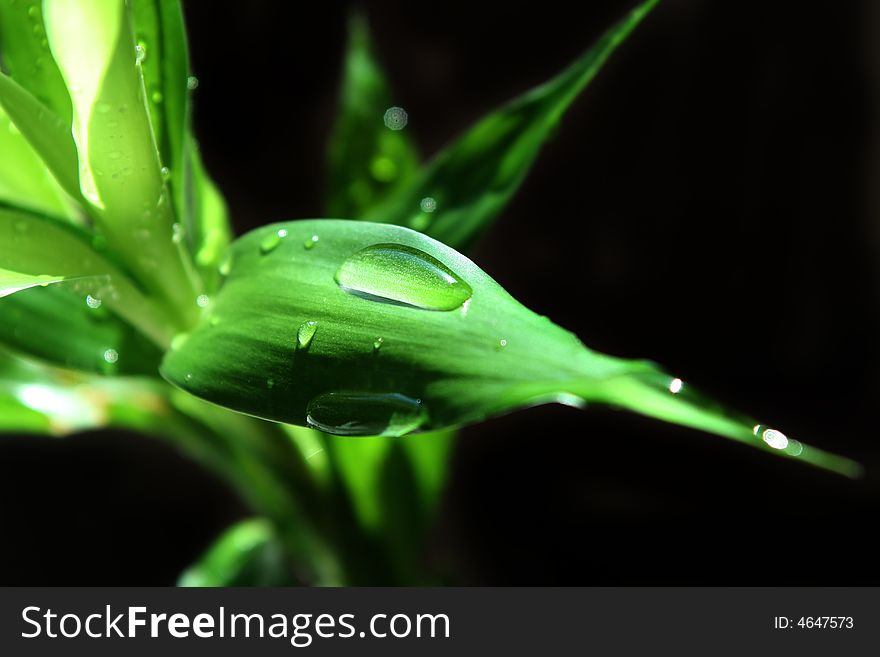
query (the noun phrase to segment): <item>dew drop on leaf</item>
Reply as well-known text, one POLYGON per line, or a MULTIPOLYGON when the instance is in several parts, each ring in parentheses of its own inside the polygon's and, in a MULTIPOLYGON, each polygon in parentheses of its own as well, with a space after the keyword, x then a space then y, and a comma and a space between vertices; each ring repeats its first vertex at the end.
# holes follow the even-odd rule
POLYGON ((104 361, 110 364, 114 364, 118 361, 119 355, 115 349, 109 348, 104 351, 103 356, 104 361))
POLYGON ((191 91, 197 89, 199 85, 199 81, 197 77, 192 75, 187 77, 187 84, 186 82, 187 89, 191 91))
POLYGON ((378 337, 373 343, 373 350, 374 352, 378 352, 381 348, 383 344, 384 341, 382 337, 378 337))
POLYGON ((96 309, 100 308, 102 304, 102 300, 94 297, 90 294, 86 296, 86 305, 91 309, 96 309))
POLYGON ((330 434, 350 436, 369 436, 373 435, 400 436, 413 432, 423 426, 428 420, 427 410, 420 400, 396 393, 344 392, 332 392, 318 395, 307 406, 307 423, 312 427, 330 434))
POLYGON ((436 200, 432 197, 424 197, 420 202, 420 208, 423 212, 430 213, 434 212, 437 208, 437 204, 436 200))
POLYGON ((200 294, 196 299, 196 303, 198 307, 203 308, 207 307, 210 302, 209 296, 205 294, 200 294))
POLYGON ((403 108, 394 106, 387 109, 384 114, 383 121, 386 127, 392 130, 401 130, 408 124, 408 114, 403 108))
POLYGON ((297 345, 299 349, 304 349, 308 347, 312 340, 317 330, 317 321, 307 321, 300 325, 297 331, 297 345))
POLYGON ((304 241, 304 248, 307 250, 311 250, 317 243, 320 239, 318 235, 313 235, 304 241))
POLYGON ((427 310, 448 311, 461 307, 472 295, 472 288, 436 258, 416 248, 397 244, 377 244, 361 250, 347 259, 336 272, 336 282, 347 292, 378 301, 391 301, 427 310))
POLYGON ((269 233, 260 243, 260 251, 264 254, 268 254, 277 248, 280 244, 282 239, 287 236, 287 231, 284 229, 283 229, 269 233))

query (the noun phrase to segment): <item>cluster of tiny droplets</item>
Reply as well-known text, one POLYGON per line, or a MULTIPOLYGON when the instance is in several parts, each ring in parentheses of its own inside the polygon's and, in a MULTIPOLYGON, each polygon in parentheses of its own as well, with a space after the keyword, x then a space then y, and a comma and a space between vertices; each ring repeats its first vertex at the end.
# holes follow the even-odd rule
POLYGON ((386 127, 395 131, 403 129, 408 124, 408 117, 407 113, 403 108, 394 106, 386 110, 383 117, 383 121, 386 127))

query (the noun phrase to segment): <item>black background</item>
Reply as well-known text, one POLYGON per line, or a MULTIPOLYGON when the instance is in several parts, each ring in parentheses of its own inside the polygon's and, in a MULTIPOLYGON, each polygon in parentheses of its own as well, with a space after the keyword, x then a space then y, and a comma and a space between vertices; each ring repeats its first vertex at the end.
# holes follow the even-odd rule
MULTIPOLYGON (((880 465, 875 410, 878 389, 880 210, 876 123, 880 70, 876 11, 868 3, 666 0, 615 56, 569 112, 555 140, 546 147, 523 188, 473 254, 475 261, 526 305, 574 331, 592 348, 618 355, 651 358, 730 404, 796 437, 859 459, 869 470, 865 481, 852 482, 703 434, 609 411, 543 406, 464 430, 432 549, 457 563, 465 584, 876 584, 880 465)), ((3 437, 0 454, 0 584, 169 584, 228 522, 248 512, 227 488, 161 443, 128 434, 91 434, 64 441, 3 437)), ((200 79, 195 118, 206 162, 228 198, 238 232, 274 220, 321 216, 323 146, 333 118, 348 3, 186 1, 194 71, 200 79)), ((429 155, 485 112, 561 69, 629 8, 632 2, 394 2, 364 2, 381 57, 422 152, 429 155)))

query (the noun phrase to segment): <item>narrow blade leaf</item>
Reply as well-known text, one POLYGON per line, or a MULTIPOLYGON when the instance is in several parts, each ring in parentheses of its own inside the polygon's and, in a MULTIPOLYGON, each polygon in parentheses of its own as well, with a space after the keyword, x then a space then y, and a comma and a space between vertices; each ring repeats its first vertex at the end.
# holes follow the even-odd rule
POLYGON ((367 212, 367 220, 408 226, 420 230, 455 248, 466 248, 486 229, 519 187, 539 152, 566 110, 595 75, 613 52, 637 26, 659 0, 646 0, 606 33, 595 45, 555 78, 517 98, 499 110, 487 116, 441 152, 408 184, 382 204, 367 212))
POLYGON ((349 21, 349 40, 344 62, 343 82, 340 93, 340 107, 329 145, 328 156, 328 192, 325 206, 328 216, 363 218, 367 209, 381 202, 390 194, 406 185, 418 167, 418 155, 405 130, 389 130, 383 123, 383 115, 392 105, 392 95, 384 74, 373 54, 367 23, 361 15, 353 15, 349 21))

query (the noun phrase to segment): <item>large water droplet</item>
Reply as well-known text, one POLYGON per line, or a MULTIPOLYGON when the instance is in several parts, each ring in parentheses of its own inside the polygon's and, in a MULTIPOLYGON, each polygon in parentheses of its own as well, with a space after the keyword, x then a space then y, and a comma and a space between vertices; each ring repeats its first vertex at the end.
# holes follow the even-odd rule
POLYGON ((345 261, 336 273, 336 281, 345 291, 371 298, 392 301, 428 310, 448 311, 458 308, 472 296, 472 288, 436 258, 416 248, 397 244, 378 244, 366 248, 354 254, 345 261))
POLYGON ((317 321, 307 321, 300 325, 297 331, 297 342, 298 348, 303 349, 307 348, 311 342, 317 330, 317 321))
POLYGON ((427 410, 419 400, 395 393, 330 392, 318 396, 311 401, 307 408, 307 421, 310 426, 330 434, 352 436, 368 436, 372 435, 401 436, 416 430, 425 424, 428 418, 427 410))

